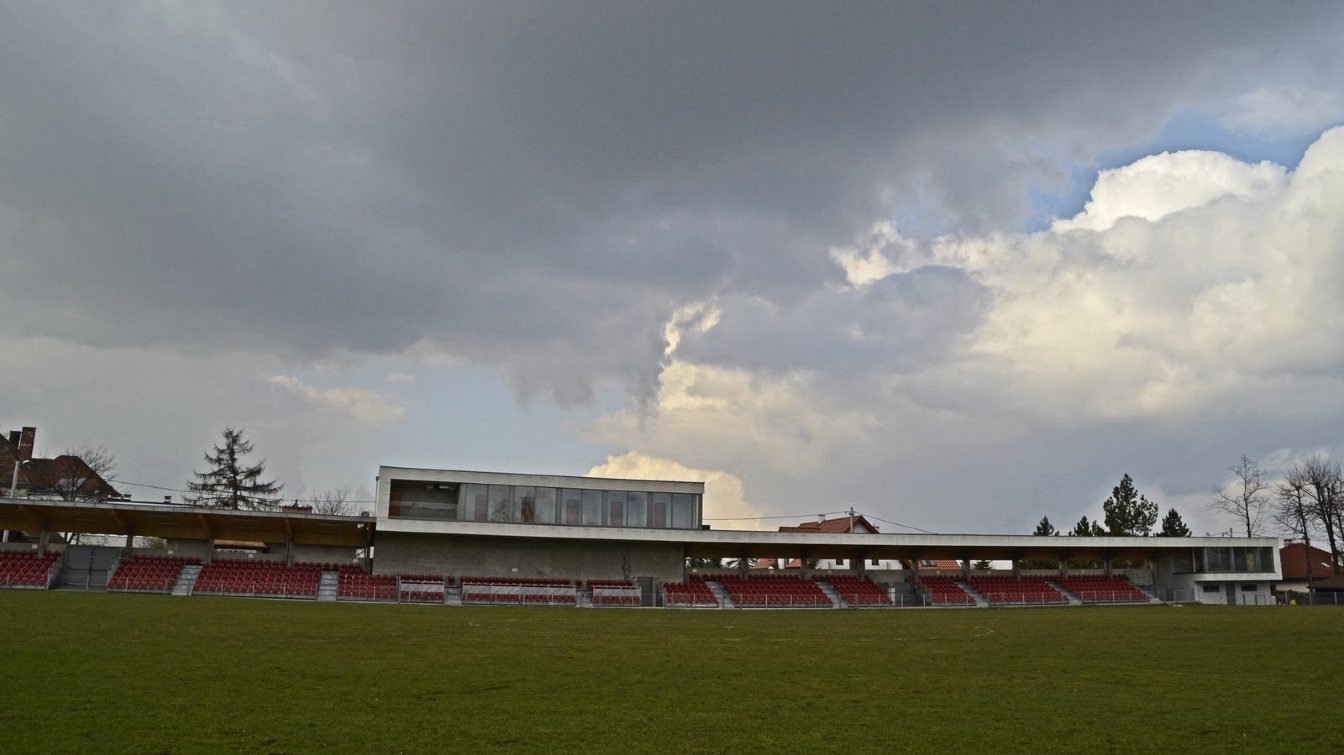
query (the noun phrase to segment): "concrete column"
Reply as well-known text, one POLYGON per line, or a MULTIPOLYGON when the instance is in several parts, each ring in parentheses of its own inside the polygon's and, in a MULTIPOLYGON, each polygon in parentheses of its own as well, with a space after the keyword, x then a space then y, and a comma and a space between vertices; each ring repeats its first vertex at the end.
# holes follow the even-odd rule
POLYGON ((285 545, 285 562, 287 566, 292 566, 293 562, 293 557, 292 540, 287 538, 285 545))
POLYGON ((132 528, 128 528, 122 552, 122 559, 128 558, 132 555, 135 533, 133 526, 132 528))
POLYGON ((1058 560, 1059 573, 1060 577, 1067 577, 1069 574, 1069 555, 1066 553, 1061 555, 1058 560))
POLYGON ((1011 571, 1013 576, 1016 577, 1020 576, 1021 567, 1020 566, 1020 559, 1017 554, 1013 554, 1011 562, 1011 571))
POLYGON ((854 568, 857 575, 861 577, 865 575, 866 571, 866 553, 861 550, 854 552, 854 568))
POLYGON ((1110 552, 1106 551, 1104 554, 1103 561, 1104 574, 1108 576, 1112 575, 1112 557, 1110 552))
POLYGON ((806 553, 804 553, 799 557, 800 563, 800 574, 803 580, 810 579, 813 571, 806 553))
POLYGON ((50 537, 50 533, 45 527, 40 530, 38 542, 38 554, 42 555, 46 553, 48 549, 50 537))
POLYGON ((971 576, 972 559, 967 555, 962 561, 963 568, 962 568, 964 580, 969 580, 971 576))
POLYGON ((749 566, 750 558, 744 555, 738 558, 738 570, 741 578, 746 579, 749 574, 749 566))

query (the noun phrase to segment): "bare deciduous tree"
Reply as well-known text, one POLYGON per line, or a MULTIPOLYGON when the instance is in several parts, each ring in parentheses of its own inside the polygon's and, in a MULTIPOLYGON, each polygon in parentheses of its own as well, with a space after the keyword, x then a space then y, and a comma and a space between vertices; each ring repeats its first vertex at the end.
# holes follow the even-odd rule
POLYGON ((337 489, 325 491, 314 496, 313 503, 313 512, 317 514, 349 516, 355 513, 352 506, 348 501, 350 493, 349 488, 344 487, 337 489))
POLYGON ((1341 521, 1344 517, 1344 479, 1340 464, 1320 455, 1306 459, 1293 467, 1289 474, 1297 477, 1302 482, 1308 503, 1308 511, 1325 532, 1331 553, 1333 569, 1336 574, 1340 574, 1340 541, 1344 533, 1341 529, 1341 521))
POLYGON ((1210 504, 1211 508, 1234 517, 1244 526, 1247 537, 1254 537, 1259 533, 1268 499, 1268 485, 1265 475, 1256 462, 1243 455, 1238 464, 1229 468, 1235 478, 1229 485, 1215 489, 1215 498, 1210 504))

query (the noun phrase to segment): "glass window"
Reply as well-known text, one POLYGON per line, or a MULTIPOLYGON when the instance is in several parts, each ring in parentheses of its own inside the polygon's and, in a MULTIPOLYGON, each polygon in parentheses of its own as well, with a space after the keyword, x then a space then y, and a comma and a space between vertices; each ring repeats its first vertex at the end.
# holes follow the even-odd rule
POLYGON ((607 515, 607 525, 616 527, 625 526, 625 511, 626 493, 622 491, 608 491, 605 495, 606 497, 607 515))
POLYGON ((441 521, 456 521, 458 517, 458 485, 454 483, 428 483, 393 481, 391 487, 389 517, 441 521))
POLYGON ((535 522, 541 524, 552 524, 556 522, 556 488, 535 488, 535 522))
POLYGON ((519 523, 533 523, 536 517, 535 494, 535 488, 530 486, 514 486, 513 490, 512 511, 511 521, 519 523))
POLYGON ((503 485, 489 485, 489 522, 508 522, 511 505, 511 486, 503 485))
POLYGON ((1188 551, 1181 551, 1173 555, 1173 569, 1174 573, 1182 574, 1194 572, 1194 561, 1192 552, 1188 551))
POLYGON ((582 524, 586 526, 602 526, 603 494, 601 490, 582 490, 582 524))
POLYGON ((653 493, 650 498, 650 518, 648 526, 656 528, 667 528, 669 525, 669 518, 671 506, 671 493, 653 493))
POLYGON ((626 526, 633 527, 647 527, 647 502, 648 494, 643 492, 628 492, 626 500, 626 526))
POLYGON ((562 489, 560 492, 562 513, 563 517, 563 524, 568 525, 579 525, 581 521, 582 499, 581 491, 574 489, 562 489))
POLYGON ((459 506, 459 513, 461 521, 488 521, 488 499, 487 486, 482 484, 462 484, 461 489, 461 496, 459 506))
POLYGON ((672 527, 679 529, 689 529, 693 527, 694 505, 694 496, 689 494, 674 494, 672 500, 672 527))

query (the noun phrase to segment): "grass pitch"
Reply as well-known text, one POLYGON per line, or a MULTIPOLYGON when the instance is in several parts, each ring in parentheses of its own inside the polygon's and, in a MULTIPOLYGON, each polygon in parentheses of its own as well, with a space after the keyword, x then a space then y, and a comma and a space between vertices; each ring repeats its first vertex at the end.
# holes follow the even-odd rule
POLYGON ((493 749, 634 752, 727 751, 1163 751, 1339 751, 1344 749, 1344 723, 1328 702, 1344 671, 1344 610, 1332 608, 1137 607, 1003 610, 733 611, 424 607, 0 590, 0 624, 9 674, 0 690, 0 725, 7 751, 307 751, 418 752, 493 749))

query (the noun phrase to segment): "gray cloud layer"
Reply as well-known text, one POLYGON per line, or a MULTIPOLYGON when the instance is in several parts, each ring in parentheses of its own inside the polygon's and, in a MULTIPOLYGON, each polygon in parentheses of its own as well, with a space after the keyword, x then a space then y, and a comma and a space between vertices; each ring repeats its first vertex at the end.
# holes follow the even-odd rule
POLYGON ((1228 89, 1241 71, 1276 65, 1267 51, 1321 37, 1339 14, 1310 6, 1133 9, 1037 4, 1024 8, 858 4, 841 11, 803 4, 480 3, 460 5, 134 4, 8 5, 0 32, 0 87, 6 122, 0 133, 0 274, 23 331, 101 345, 225 346, 315 357, 338 350, 393 353, 417 342, 504 369, 522 389, 581 402, 595 380, 614 379, 646 393, 661 350, 661 325, 679 305, 717 293, 756 295, 785 306, 838 276, 822 249, 915 202, 950 225, 971 229, 1017 224, 1025 215, 1023 183, 1058 180, 1067 150, 1090 153, 1142 133, 1196 86, 1228 89), (1044 140, 1061 154, 1030 154, 1044 140))

